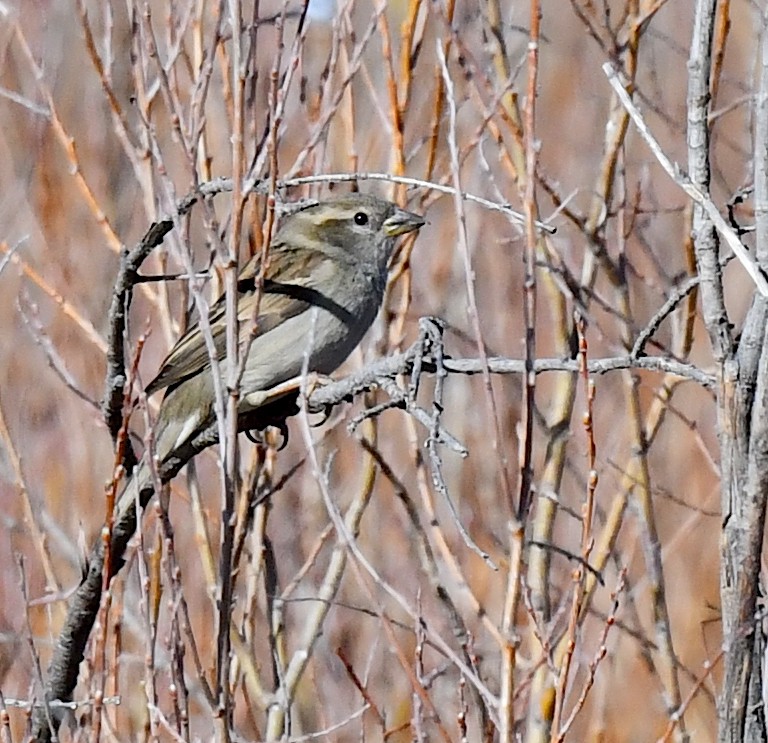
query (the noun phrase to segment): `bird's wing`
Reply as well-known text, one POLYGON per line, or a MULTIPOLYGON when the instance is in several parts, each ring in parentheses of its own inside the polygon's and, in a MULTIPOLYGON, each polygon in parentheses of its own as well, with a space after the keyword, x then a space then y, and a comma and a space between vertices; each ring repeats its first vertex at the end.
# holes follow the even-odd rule
MULTIPOLYGON (((306 250, 303 255, 292 255, 293 251, 285 246, 272 245, 271 264, 279 263, 279 272, 271 270, 267 274, 279 274, 279 282, 266 278, 258 307, 258 317, 254 318, 259 257, 255 255, 243 269, 238 278, 238 301, 239 339, 242 346, 251 334, 256 337, 266 334, 280 324, 304 311, 313 301, 311 271, 307 270, 306 250)), ((156 377, 146 388, 147 394, 176 385, 210 366, 210 359, 203 332, 198 322, 191 326, 170 351, 156 377)), ((226 354, 226 314, 225 297, 221 296, 209 310, 209 324, 217 359, 222 360, 226 354)))

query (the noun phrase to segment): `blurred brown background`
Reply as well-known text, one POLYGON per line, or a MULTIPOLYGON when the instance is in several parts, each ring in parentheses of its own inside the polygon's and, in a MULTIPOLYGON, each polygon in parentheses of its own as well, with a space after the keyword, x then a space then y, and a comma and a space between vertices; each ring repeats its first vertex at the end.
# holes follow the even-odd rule
MULTIPOLYGON (((719 490, 714 401, 700 385, 656 372, 613 371, 593 378, 597 486, 591 552, 583 553, 581 527, 588 473, 584 381, 565 372, 540 375, 536 382, 532 451, 534 498, 521 563, 517 563, 509 530, 516 499, 524 413, 521 375, 493 375, 493 402, 481 376, 450 375, 446 383, 443 424, 470 452, 466 460, 441 447, 444 480, 468 532, 499 568, 495 571, 465 545, 425 462, 427 430, 397 409, 376 418, 376 447, 399 486, 372 462, 359 442, 375 434, 364 426, 351 435, 345 426, 366 401, 339 409, 313 433, 332 499, 342 513, 375 478, 356 544, 381 581, 351 556, 285 724, 292 737, 346 723, 326 735, 328 740, 460 740, 460 710, 467 711, 468 740, 483 740, 481 705, 493 729, 500 713, 440 650, 419 644, 418 623, 391 595, 393 590, 461 657, 460 627, 470 633, 464 647, 487 694, 500 696, 511 679, 513 728, 525 740, 548 739, 564 637, 576 641, 567 684, 558 701, 561 726, 576 711, 566 740, 636 741, 715 737, 717 673, 706 670, 720 650, 718 576, 719 490), (603 583, 588 593, 574 635, 567 634, 578 554, 599 565, 603 583), (401 487, 417 513, 434 562, 422 554, 421 539, 396 490, 401 487), (517 609, 509 616, 509 574, 522 575, 517 609), (685 702, 683 725, 669 728, 672 708, 685 702), (509 643, 520 643, 511 666, 503 662, 509 643), (511 475, 510 494, 502 486, 501 459, 511 475), (618 587, 615 624, 606 621, 618 587), (450 597, 457 619, 436 589, 450 597)), ((7 699, 29 699, 40 693, 29 639, 45 666, 84 555, 105 518, 104 483, 112 477, 114 454, 97 406, 104 386, 107 315, 121 244, 130 246, 200 180, 232 175, 233 51, 229 9, 213 2, 133 3, 16 0, 0 7, 0 360, 0 570, 0 688, 7 699)), ((301 3, 243 3, 245 161, 259 178, 269 175, 268 142, 277 145, 278 177, 355 171, 396 173, 447 185, 523 210, 525 139, 514 120, 526 106, 528 6, 522 3, 343 3, 326 20, 315 3, 298 38, 301 3), (283 87, 285 111, 277 129, 270 117, 272 78, 283 87), (452 169, 452 141, 459 154, 459 174, 452 169)), ((635 99, 669 158, 685 166, 689 2, 543 1, 535 118, 538 217, 557 227, 537 248, 536 357, 573 357, 573 311, 582 311, 589 358, 626 357, 638 333, 693 271, 687 199, 662 171, 633 128, 613 143, 622 116, 600 65, 611 60, 635 74, 635 99)), ((174 481, 170 509, 178 583, 154 512, 115 587, 103 676, 91 652, 76 697, 120 693, 121 707, 107 707, 103 739, 211 739, 217 729, 192 657, 213 680, 220 506, 216 451, 210 450, 195 463, 202 511, 195 511, 187 474, 174 481), (189 726, 181 723, 170 686, 182 684, 189 726)), ((256 520, 236 575, 233 729, 242 741, 266 739, 273 677, 263 543, 269 540, 280 592, 297 580, 283 611, 286 663, 300 646, 336 540, 313 469, 305 462, 256 520)), ((386 182, 360 181, 360 189, 398 198, 428 219, 372 333, 340 373, 416 340, 420 315, 446 320, 446 351, 455 357, 479 357, 454 198, 427 188, 397 189, 386 182)), ((751 180, 751 99, 761 21, 755 4, 739 0, 721 6, 717 87, 713 108, 713 198, 720 208, 751 180)), ((506 216, 465 201, 466 241, 484 346, 489 356, 524 358, 525 233, 506 216)), ((149 333, 139 364, 144 382, 151 378, 182 324, 187 293, 181 281, 141 285, 132 303, 129 357, 139 336, 149 333)), ((195 266, 204 271, 226 235, 232 200, 225 193, 194 213, 185 234, 172 234, 143 267, 145 274, 180 271, 180 250, 191 250, 195 266)), ((661 324, 645 351, 713 368, 693 293, 661 324)), ((307 453, 297 421, 287 449, 276 454, 242 439, 243 464, 277 481, 307 453)), ((731 317, 741 318, 753 288, 735 261, 724 268, 731 317)), ((253 250, 266 202, 252 197, 245 210, 253 250)), ((63 736, 87 737, 95 722, 86 706, 63 736)), ((322 185, 281 192, 284 200, 329 193, 322 185)), ((10 710, 13 740, 22 739, 26 714, 10 710)), ((421 402, 429 410, 432 382, 425 381, 421 402)))

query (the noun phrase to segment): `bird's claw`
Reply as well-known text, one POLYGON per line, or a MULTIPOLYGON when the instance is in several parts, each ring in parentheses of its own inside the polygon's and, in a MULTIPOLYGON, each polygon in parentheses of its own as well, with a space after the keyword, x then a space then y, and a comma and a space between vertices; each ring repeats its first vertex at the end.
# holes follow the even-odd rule
MULTIPOLYGON (((278 452, 282 451, 287 445, 289 440, 289 431, 286 419, 269 424, 268 428, 276 429, 280 433, 281 439, 279 447, 277 449, 278 452)), ((264 435, 264 429, 248 429, 244 431, 246 436, 252 443, 263 446, 267 444, 264 435)))

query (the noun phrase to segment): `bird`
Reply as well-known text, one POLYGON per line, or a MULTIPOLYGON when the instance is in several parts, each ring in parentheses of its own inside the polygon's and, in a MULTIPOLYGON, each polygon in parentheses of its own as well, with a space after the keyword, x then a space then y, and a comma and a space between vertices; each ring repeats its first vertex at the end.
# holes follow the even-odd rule
MULTIPOLYGON (((417 230, 425 224, 424 218, 376 196, 352 192, 300 208, 284 217, 271 241, 260 292, 261 254, 254 255, 240 271, 237 281, 237 308, 240 347, 247 353, 239 386, 238 421, 253 421, 270 399, 270 390, 301 376, 303 370, 329 376, 349 356, 372 324, 382 304, 390 261, 397 237, 417 230)), ((147 396, 165 390, 154 427, 154 454, 157 465, 169 460, 215 422, 215 386, 210 354, 200 322, 193 324, 171 349, 153 380, 145 388, 147 396)), ((226 351, 226 309, 224 295, 209 308, 208 323, 224 391, 230 366, 226 351)), ((129 500, 153 481, 146 452, 121 500, 129 500)))

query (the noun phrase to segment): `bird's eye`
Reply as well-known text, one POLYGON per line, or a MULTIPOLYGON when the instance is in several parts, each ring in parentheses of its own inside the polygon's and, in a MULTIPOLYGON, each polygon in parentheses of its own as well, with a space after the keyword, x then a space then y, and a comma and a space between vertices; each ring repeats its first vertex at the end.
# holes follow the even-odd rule
POLYGON ((356 225, 361 226, 368 224, 369 218, 366 213, 361 211, 362 212, 357 212, 354 216, 354 221, 356 225))

